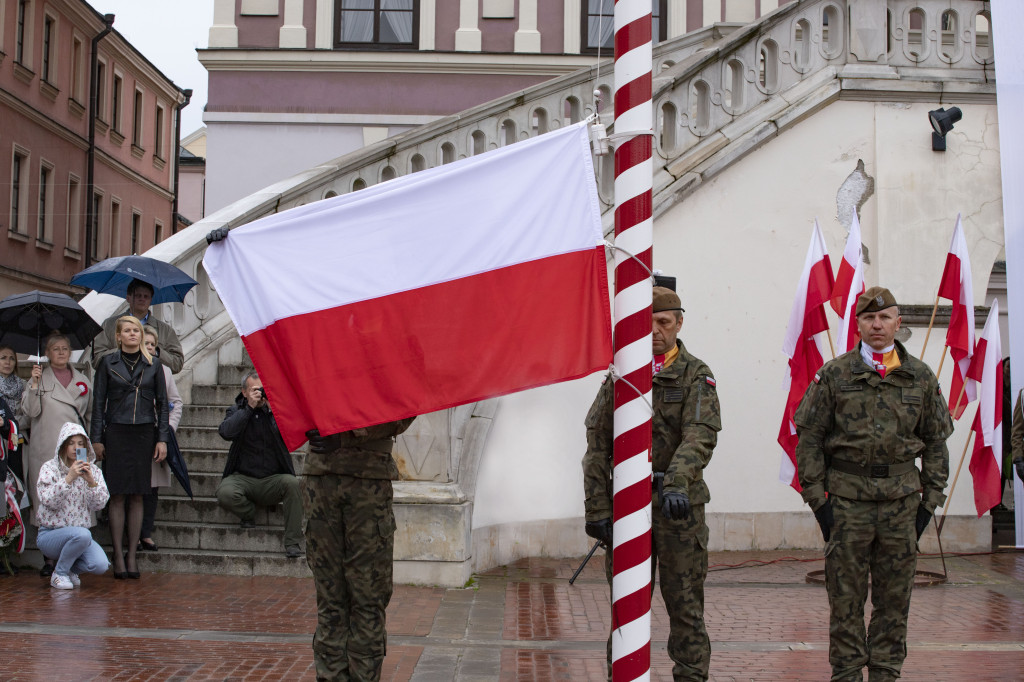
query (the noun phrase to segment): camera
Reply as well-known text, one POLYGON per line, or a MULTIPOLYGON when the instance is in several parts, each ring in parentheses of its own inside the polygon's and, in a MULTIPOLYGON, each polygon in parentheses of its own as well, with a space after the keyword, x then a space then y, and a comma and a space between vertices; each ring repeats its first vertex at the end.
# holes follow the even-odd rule
POLYGON ((79 461, 88 461, 88 450, 82 447, 78 447, 76 450, 76 459, 79 461))
POLYGON ((267 398, 266 392, 264 388, 260 386, 259 391, 261 399, 266 400, 267 398))

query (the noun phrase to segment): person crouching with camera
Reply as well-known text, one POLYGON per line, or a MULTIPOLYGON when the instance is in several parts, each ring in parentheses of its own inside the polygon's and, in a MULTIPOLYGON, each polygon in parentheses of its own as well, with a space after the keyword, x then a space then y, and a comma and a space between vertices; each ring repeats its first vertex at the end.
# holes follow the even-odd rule
POLYGON ((46 558, 57 560, 50 581, 52 588, 68 590, 81 586, 80 574, 104 574, 111 566, 103 549, 93 538, 89 528, 95 524, 93 513, 103 508, 108 501, 109 495, 101 470, 95 463, 96 455, 84 429, 78 423, 66 422, 60 430, 54 458, 43 463, 40 470, 37 486, 40 503, 37 513, 39 527, 36 544, 46 558))
POLYGON ((220 436, 231 443, 222 481, 216 490, 219 505, 239 517, 243 529, 255 528, 256 506, 274 506, 283 502, 285 534, 283 539, 287 558, 297 558, 303 555, 301 547, 303 509, 300 483, 295 474, 291 456, 282 438, 266 397, 261 381, 255 372, 249 372, 242 381, 242 390, 233 406, 229 408, 218 430, 220 436))

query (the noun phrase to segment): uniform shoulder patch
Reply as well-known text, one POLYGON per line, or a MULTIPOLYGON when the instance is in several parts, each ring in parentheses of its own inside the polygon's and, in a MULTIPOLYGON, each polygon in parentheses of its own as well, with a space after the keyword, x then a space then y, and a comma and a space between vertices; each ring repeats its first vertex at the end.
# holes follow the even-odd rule
POLYGON ((816 373, 813 378, 813 382, 816 384, 820 383, 820 378, 821 378, 819 373, 816 373))
POLYGON ((712 387, 716 387, 717 384, 715 379, 713 377, 709 376, 706 375, 704 378, 707 384, 708 385, 712 387))

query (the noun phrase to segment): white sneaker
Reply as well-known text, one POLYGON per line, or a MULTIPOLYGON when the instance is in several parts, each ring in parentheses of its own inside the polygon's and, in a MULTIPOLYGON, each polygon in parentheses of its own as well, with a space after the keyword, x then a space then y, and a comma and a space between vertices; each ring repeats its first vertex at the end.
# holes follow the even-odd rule
POLYGON ((64 590, 71 590, 75 587, 68 576, 58 574, 54 573, 51 577, 50 583, 53 588, 64 590))
POLYGON ((79 575, 73 572, 70 572, 69 575, 70 582, 72 583, 73 587, 81 587, 81 581, 79 575))

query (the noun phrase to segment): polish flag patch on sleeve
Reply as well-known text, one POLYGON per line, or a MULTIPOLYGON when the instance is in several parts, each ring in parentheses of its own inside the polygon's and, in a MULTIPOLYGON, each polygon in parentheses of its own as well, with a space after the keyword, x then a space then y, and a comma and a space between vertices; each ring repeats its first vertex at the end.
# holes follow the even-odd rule
POLYGON ((705 380, 708 385, 712 387, 716 387, 716 381, 713 377, 709 376, 705 376, 705 380))
POLYGON ((816 385, 817 384, 820 382, 820 374, 816 373, 814 376, 813 381, 816 385))

